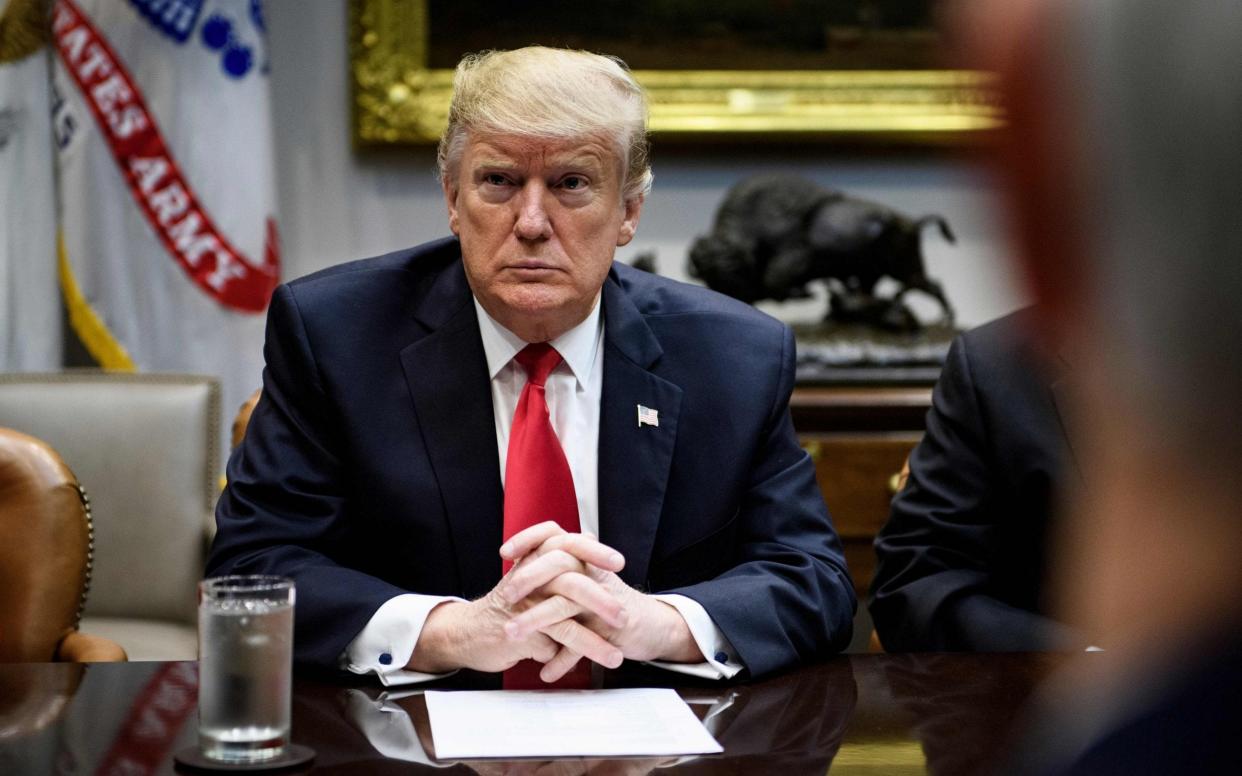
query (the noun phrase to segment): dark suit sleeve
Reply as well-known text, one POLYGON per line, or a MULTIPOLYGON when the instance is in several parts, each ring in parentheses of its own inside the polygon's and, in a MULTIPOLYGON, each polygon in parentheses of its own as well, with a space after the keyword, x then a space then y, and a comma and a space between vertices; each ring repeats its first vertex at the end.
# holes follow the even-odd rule
POLYGON ((944 369, 935 388, 925 436, 911 454, 909 482, 892 503, 889 520, 875 541, 878 563, 869 609, 882 643, 888 651, 1014 651, 1045 648, 1066 642, 1070 635, 1064 627, 1047 618, 1002 601, 989 592, 998 520, 1005 519, 1006 501, 998 495, 994 445, 986 423, 1005 422, 1005 418, 987 418, 981 409, 967 339, 960 337, 951 346, 944 369))
POLYGON ((839 652, 849 644, 856 601, 841 547, 815 479, 814 464, 798 443, 788 405, 794 382, 795 349, 792 331, 784 326, 776 387, 770 401, 766 422, 750 471, 750 479, 738 504, 735 562, 730 569, 710 580, 668 591, 697 600, 739 653, 740 658, 753 677, 839 652))
POLYGON ((263 393, 249 423, 245 439, 231 457, 227 468, 228 484, 216 507, 217 532, 207 564, 206 574, 274 574, 292 577, 297 585, 295 616, 295 659, 301 663, 334 669, 342 652, 384 601, 406 591, 343 565, 335 554, 346 513, 346 484, 337 452, 342 448, 337 416, 324 391, 293 291, 282 285, 273 296, 268 315, 263 393))

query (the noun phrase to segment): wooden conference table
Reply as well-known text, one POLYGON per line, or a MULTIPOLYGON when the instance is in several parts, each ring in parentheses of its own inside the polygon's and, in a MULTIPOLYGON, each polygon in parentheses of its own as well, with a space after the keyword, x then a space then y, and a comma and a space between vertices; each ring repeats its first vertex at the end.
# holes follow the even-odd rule
MULTIPOLYGON (((843 656, 766 680, 732 685, 698 683, 642 666, 596 675, 601 686, 674 686, 726 749, 722 755, 666 760, 563 761, 541 768, 538 763, 442 763, 431 758, 425 703, 419 695, 385 691, 373 683, 301 676, 295 677, 291 738, 318 751, 313 773, 645 774, 652 771, 703 774, 970 774, 1007 753, 1011 730, 1034 686, 1066 658, 1053 655, 876 654, 843 656)), ((0 774, 138 774, 174 772, 172 753, 195 743, 197 666, 194 662, 107 664, 0 664, 0 774)), ((487 687, 492 677, 458 674, 446 683, 451 688, 487 687)))

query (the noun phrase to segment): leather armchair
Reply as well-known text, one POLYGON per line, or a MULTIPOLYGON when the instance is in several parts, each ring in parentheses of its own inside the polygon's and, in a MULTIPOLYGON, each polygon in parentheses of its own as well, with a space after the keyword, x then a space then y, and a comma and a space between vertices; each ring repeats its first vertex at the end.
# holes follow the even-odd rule
POLYGON ((45 374, 0 374, 0 424, 40 438, 56 449, 90 492, 95 531, 95 554, 90 597, 83 614, 83 630, 118 641, 132 660, 194 659, 197 654, 197 583, 201 578, 221 462, 218 450, 221 439, 219 385, 213 378, 184 375, 104 373, 92 370, 45 374))
POLYGON ((231 448, 236 448, 243 440, 251 416, 262 394, 262 388, 255 390, 243 403, 239 408, 231 426, 231 448))
POLYGON ((53 449, 37 438, 0 427, 0 662, 45 662, 56 660, 75 662, 125 661, 125 651, 113 641, 77 631, 91 582, 94 539, 89 501, 73 474, 53 449))

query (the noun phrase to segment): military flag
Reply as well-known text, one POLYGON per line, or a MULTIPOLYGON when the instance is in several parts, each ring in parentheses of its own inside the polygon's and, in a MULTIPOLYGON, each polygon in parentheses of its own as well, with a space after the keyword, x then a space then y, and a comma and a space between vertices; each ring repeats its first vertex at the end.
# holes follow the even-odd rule
POLYGON ((265 25, 259 0, 56 0, 52 3, 51 38, 56 55, 53 77, 53 129, 58 158, 60 213, 59 277, 72 328, 95 359, 107 369, 179 371, 217 375, 222 381, 225 412, 231 412, 261 383, 264 312, 280 271, 271 144, 265 25))

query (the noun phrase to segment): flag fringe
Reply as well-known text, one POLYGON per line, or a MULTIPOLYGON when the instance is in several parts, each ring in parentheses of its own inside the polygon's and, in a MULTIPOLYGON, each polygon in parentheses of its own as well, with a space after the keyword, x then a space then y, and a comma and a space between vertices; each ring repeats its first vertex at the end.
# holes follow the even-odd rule
POLYGON ((137 372, 134 361, 86 299, 74 275, 69 262, 62 233, 58 229, 57 238, 58 268, 59 279, 71 326, 89 353, 104 370, 137 372))

